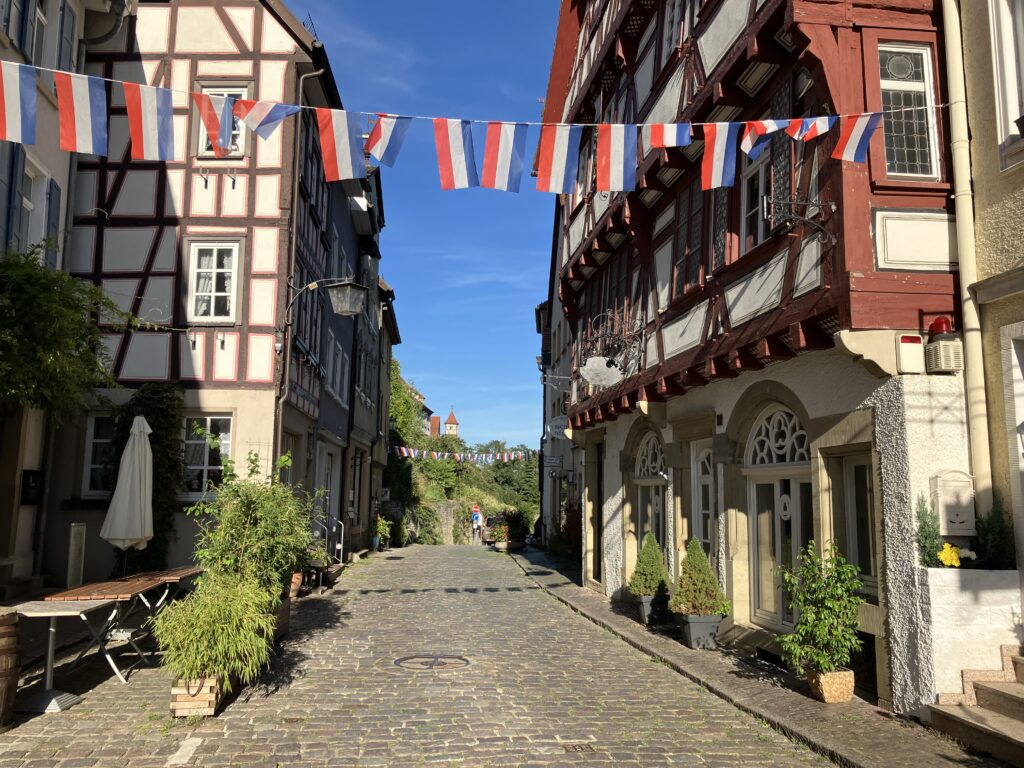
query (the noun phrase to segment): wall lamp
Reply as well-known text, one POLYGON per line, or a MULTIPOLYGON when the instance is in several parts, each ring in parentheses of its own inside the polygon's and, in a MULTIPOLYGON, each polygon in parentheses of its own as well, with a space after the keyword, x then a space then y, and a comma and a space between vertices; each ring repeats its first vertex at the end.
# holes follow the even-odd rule
MULTIPOLYGON (((291 309, 298 297, 307 291, 314 291, 321 288, 326 289, 334 312, 340 316, 355 316, 360 314, 365 306, 368 291, 367 287, 351 279, 327 279, 308 283, 295 292, 285 309, 285 317, 289 319, 291 309)), ((291 320, 287 320, 287 324, 291 325, 291 320)))

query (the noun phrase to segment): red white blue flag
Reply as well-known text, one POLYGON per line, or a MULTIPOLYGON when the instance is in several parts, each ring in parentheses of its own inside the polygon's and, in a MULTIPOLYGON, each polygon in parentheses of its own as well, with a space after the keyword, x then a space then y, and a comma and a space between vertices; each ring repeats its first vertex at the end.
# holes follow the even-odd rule
POLYGON ((295 114, 301 110, 298 106, 267 101, 258 101, 243 99, 239 99, 234 101, 233 114, 247 127, 263 140, 268 139, 285 118, 295 114))
POLYGON ((231 137, 234 120, 234 101, 232 97, 199 93, 193 92, 192 96, 207 134, 210 145, 216 157, 222 158, 227 156, 231 150, 231 137))
POLYGON ((174 159, 174 130, 172 92, 168 89, 125 82, 123 86, 128 118, 132 148, 131 157, 135 160, 167 161, 174 159))
POLYGON ((835 159, 851 162, 863 163, 867 162, 867 154, 871 138, 882 118, 882 114, 878 112, 842 117, 839 139, 831 157, 835 159))
POLYGON ((538 175, 536 187, 539 191, 563 194, 571 193, 576 180, 579 160, 579 148, 582 135, 582 126, 566 124, 546 124, 542 126, 538 154, 538 175))
POLYGON ((600 124, 597 129, 597 167, 596 190, 601 191, 633 191, 636 187, 637 148, 637 126, 632 124, 600 124))
POLYGON ((394 166, 408 130, 412 122, 412 118, 385 114, 379 114, 366 142, 365 149, 369 153, 381 163, 389 167, 394 166))
POLYGON ((106 156, 108 151, 107 104, 105 81, 101 78, 55 71, 54 76, 59 114, 60 148, 66 151, 106 156))
POLYGON ((523 169, 528 126, 522 123, 488 122, 487 127, 482 180, 481 187, 519 193, 523 169))
POLYGON ((672 123, 668 124, 648 124, 643 126, 643 135, 645 148, 657 148, 684 147, 690 145, 692 141, 692 129, 690 123, 672 123))
POLYGON ((366 165, 362 139, 361 122, 362 114, 326 108, 316 108, 322 155, 326 178, 328 182, 366 177, 366 165))
POLYGON ((4 61, 0 66, 0 140, 25 144, 34 144, 36 129, 36 67, 4 61))
POLYGON ((740 128, 744 127, 742 123, 707 123, 702 126, 705 145, 702 166, 702 189, 707 190, 716 188, 733 186, 735 179, 736 153, 740 128))
POLYGON ((439 171, 442 189, 451 190, 480 186, 477 170, 470 121, 456 119, 436 118, 433 121, 439 171))
POLYGON ((752 160, 756 160, 770 143, 772 133, 788 128, 789 120, 760 120, 745 123, 745 127, 740 146, 741 150, 752 160))
POLYGON ((786 132, 794 139, 798 140, 809 141, 828 132, 836 123, 838 117, 832 116, 821 116, 821 117, 797 119, 791 120, 786 132))

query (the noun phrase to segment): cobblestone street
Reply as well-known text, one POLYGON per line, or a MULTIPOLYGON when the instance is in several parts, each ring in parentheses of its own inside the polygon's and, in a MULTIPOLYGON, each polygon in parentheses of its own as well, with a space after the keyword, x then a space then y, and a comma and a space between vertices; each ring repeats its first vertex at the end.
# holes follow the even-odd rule
MULTIPOLYGON (((406 766, 457 764, 472 766, 548 766, 590 764, 653 766, 807 765, 825 762, 566 608, 530 582, 509 557, 478 548, 420 546, 378 555, 349 569, 331 592, 302 600, 281 658, 259 687, 246 690, 217 717, 194 727, 172 722, 166 713, 170 682, 154 668, 136 672, 128 687, 102 674, 99 682, 83 683, 86 702, 64 713, 37 717, 0 736, 0 767, 197 765, 204 766, 406 766), (470 665, 452 669, 412 669, 396 666, 395 659, 422 654, 461 655, 470 665)), ((99 661, 93 659, 87 667, 100 674, 99 661)))

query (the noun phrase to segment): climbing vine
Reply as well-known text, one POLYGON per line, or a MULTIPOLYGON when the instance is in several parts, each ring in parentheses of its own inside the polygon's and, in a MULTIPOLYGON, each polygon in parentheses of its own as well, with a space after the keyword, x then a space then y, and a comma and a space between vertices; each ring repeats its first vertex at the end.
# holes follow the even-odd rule
POLYGON ((184 508, 179 498, 183 483, 184 469, 182 432, 184 419, 183 404, 180 392, 173 385, 148 383, 141 386, 127 403, 115 410, 116 428, 111 470, 116 474, 121 455, 126 445, 134 417, 140 415, 145 418, 152 430, 150 442, 153 458, 153 538, 143 550, 116 551, 115 575, 166 568, 168 546, 174 538, 174 516, 184 508))

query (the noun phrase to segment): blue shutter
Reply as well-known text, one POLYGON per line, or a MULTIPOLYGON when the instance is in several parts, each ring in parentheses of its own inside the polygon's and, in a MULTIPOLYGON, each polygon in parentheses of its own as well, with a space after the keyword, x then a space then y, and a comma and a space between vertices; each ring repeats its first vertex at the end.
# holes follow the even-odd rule
POLYGON ((25 152, 23 146, 19 144, 12 147, 10 182, 7 217, 8 227, 6 243, 12 252, 23 252, 25 247, 24 236, 22 229, 22 187, 24 179, 24 172, 25 152))
MULTIPOLYGON (((0 142, 0 205, 9 200, 11 175, 12 155, 16 145, 5 142, 0 142)), ((0 212, 0 255, 6 253, 8 241, 7 236, 9 227, 7 211, 7 207, 1 207, 0 212)))
POLYGON ((62 195, 60 186, 53 179, 49 179, 47 195, 47 207, 45 261, 47 268, 56 269, 59 246, 59 228, 61 208, 61 199, 62 195))
POLYGON ((2 27, 5 34, 8 33, 11 4, 11 0, 0 0, 0 23, 2 23, 2 27))
POLYGON ((5 29, 13 45, 16 49, 20 49, 23 35, 25 17, 24 10, 24 0, 9 0, 9 6, 7 9, 5 19, 5 29), (16 8, 18 13, 17 24, 14 26, 11 25, 11 18, 14 14, 16 8))
MULTIPOLYGON (((21 49, 27 53, 33 52, 33 44, 35 29, 37 0, 27 0, 24 3, 24 11, 22 27, 20 31, 21 39, 21 49)), ((29 56, 30 59, 35 57, 29 56)))
POLYGON ((77 17, 73 8, 64 0, 61 10, 61 28, 59 56, 57 69, 65 71, 74 71, 75 66, 74 55, 74 50, 77 33, 77 17))

